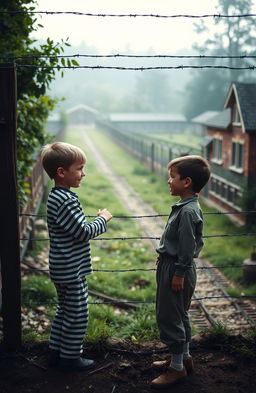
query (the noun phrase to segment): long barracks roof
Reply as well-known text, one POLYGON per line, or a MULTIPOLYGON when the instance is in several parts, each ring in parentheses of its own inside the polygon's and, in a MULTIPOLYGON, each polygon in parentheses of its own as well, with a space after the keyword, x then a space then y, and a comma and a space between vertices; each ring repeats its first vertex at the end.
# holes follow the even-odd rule
POLYGON ((185 122, 187 121, 185 117, 184 116, 180 114, 158 113, 113 113, 109 114, 109 119, 113 122, 185 122))

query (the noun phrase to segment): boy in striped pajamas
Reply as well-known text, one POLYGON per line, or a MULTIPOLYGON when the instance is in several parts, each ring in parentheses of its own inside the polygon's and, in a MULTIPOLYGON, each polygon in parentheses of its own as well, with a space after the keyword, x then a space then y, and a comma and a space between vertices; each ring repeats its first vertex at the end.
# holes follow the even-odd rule
POLYGON ((49 265, 50 277, 56 288, 58 299, 57 310, 52 324, 49 347, 51 364, 58 365, 61 369, 80 370, 86 370, 93 367, 95 361, 81 357, 83 346, 83 341, 88 322, 88 292, 86 280, 86 275, 91 274, 92 270, 89 241, 105 232, 107 228, 107 222, 113 217, 107 209, 99 210, 96 218, 88 223, 77 195, 69 188, 78 188, 84 176, 84 166, 86 162, 86 157, 83 151, 77 147, 63 142, 57 142, 44 146, 41 155, 42 165, 49 177, 54 180, 54 185, 48 197, 47 208, 47 221, 50 240, 49 265))

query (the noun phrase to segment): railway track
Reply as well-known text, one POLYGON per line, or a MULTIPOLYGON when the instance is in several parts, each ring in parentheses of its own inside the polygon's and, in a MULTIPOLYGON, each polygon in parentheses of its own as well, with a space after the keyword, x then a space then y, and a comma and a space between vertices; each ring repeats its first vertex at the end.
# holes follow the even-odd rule
MULTIPOLYGON (((215 325, 219 323, 226 327, 230 331, 234 334, 243 334, 250 328, 256 326, 256 303, 248 300, 240 299, 235 299, 229 296, 227 292, 227 288, 235 288, 234 284, 225 278, 225 276, 208 261, 203 259, 198 259, 197 262, 197 284, 194 298, 200 300, 197 300, 198 305, 202 311, 209 325, 215 325)), ((193 315, 191 317, 193 320, 193 315)))
MULTIPOLYGON (((234 334, 243 334, 251 327, 256 325, 256 303, 248 300, 240 300, 232 299, 225 290, 235 285, 227 280, 223 274, 212 266, 209 261, 199 258, 197 261, 197 285, 193 300, 191 304, 190 315, 192 322, 200 332, 210 327, 219 323, 225 326, 234 334)), ((113 185, 120 199, 131 213, 138 216, 142 215, 157 215, 150 205, 142 201, 140 197, 124 178, 115 173, 109 164, 94 144, 88 133, 82 132, 81 136, 85 141, 87 146, 93 153, 99 168, 107 177, 113 185)), ((164 228, 166 220, 160 217, 149 217, 142 220, 138 220, 138 224, 141 228, 146 236, 160 235, 164 228)), ((153 239, 149 241, 154 250, 159 242, 153 239)))

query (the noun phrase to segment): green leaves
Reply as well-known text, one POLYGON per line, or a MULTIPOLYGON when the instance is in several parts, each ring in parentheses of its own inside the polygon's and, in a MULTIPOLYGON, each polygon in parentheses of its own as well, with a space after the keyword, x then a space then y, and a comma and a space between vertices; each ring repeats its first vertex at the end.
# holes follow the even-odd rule
POLYGON ((42 145, 50 141, 50 137, 46 133, 44 127, 50 111, 53 108, 55 101, 47 96, 42 96, 38 98, 34 97, 24 96, 24 99, 18 100, 17 105, 17 161, 18 183, 20 206, 24 206, 29 196, 30 190, 27 180, 32 170, 32 165, 35 160, 35 153, 39 154, 39 150, 42 145))
MULTIPOLYGON (((33 32, 43 27, 37 20, 37 16, 27 13, 7 14, 9 13, 0 13, 0 52, 2 56, 10 56, 10 58, 0 60, 1 62, 15 60, 18 65, 31 65, 36 67, 17 67, 17 77, 18 117, 17 121, 18 127, 17 131, 18 181, 20 202, 21 208, 26 201, 28 196, 28 188, 26 184, 26 179, 30 173, 32 165, 35 159, 34 154, 39 152, 40 147, 50 139, 45 133, 44 126, 51 110, 55 107, 56 101, 45 95, 51 83, 55 78, 55 74, 59 71, 63 74, 63 70, 60 66, 71 66, 78 65, 77 61, 72 61, 59 57, 64 51, 64 48, 70 46, 68 42, 68 38, 56 43, 51 38, 47 38, 46 42, 39 44, 33 39, 30 36, 33 32)), ((36 0, 1 0, 0 5, 0 11, 15 11, 19 12, 34 11, 35 9, 36 0)))

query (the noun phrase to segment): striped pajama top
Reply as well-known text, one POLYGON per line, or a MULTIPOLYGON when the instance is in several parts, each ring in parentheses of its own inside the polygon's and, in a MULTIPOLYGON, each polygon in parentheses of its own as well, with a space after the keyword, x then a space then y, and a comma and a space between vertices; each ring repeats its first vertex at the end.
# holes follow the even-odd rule
POLYGON ((59 187, 54 187, 49 194, 47 204, 47 221, 50 240, 49 265, 50 277, 54 283, 68 283, 76 281, 87 275, 92 273, 91 258, 89 240, 94 238, 106 231, 107 225, 105 218, 98 216, 92 222, 87 222, 81 205, 77 195, 70 190, 59 187))

